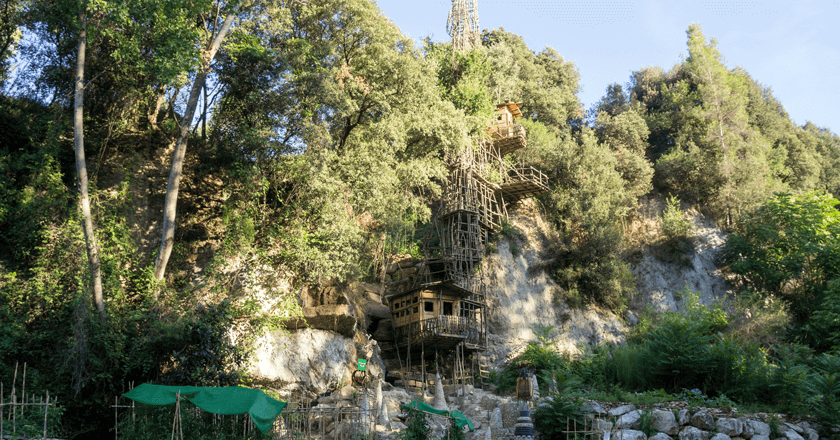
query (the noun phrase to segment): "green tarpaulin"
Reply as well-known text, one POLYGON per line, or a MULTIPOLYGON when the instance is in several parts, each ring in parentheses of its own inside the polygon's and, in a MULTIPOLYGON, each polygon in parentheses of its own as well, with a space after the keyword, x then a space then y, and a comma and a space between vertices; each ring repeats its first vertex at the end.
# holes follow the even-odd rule
POLYGON ((429 413, 440 415, 446 415, 455 419, 455 423, 458 428, 462 430, 464 426, 468 426, 470 431, 475 431, 472 422, 467 418, 466 418, 462 412, 456 410, 450 411, 438 410, 425 403, 417 401, 414 401, 400 407, 403 408, 417 409, 429 413))
POLYGON ((180 391, 180 399, 189 401, 204 411, 221 415, 249 414, 252 420, 259 430, 265 433, 269 430, 277 417, 286 406, 286 402, 281 402, 266 395, 263 391, 241 387, 212 387, 170 386, 154 385, 145 383, 122 395, 137 402, 149 405, 167 405, 176 403, 176 396, 180 391))

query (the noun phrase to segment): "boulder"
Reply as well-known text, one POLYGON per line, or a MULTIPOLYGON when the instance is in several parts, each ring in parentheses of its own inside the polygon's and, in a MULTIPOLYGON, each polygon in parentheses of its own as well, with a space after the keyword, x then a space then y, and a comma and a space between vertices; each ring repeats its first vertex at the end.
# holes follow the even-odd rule
POLYGON ((615 440, 647 440, 647 436, 642 432, 637 430, 627 429, 620 429, 615 432, 615 440))
POLYGON ((613 417, 621 416, 629 412, 636 410, 636 406, 632 404, 624 405, 609 410, 608 414, 613 417))
POLYGON ((316 329, 304 329, 288 333, 277 331, 267 333, 257 341, 252 357, 253 361, 249 371, 256 383, 277 388, 295 388, 304 390, 315 395, 320 395, 333 388, 337 384, 343 382, 348 383, 356 359, 357 351, 353 340, 331 331, 316 329))
POLYGON ((711 435, 710 432, 699 429, 693 426, 686 426, 679 434, 679 440, 710 440, 711 435))
POLYGON ((687 409, 683 409, 679 411, 678 416, 678 422, 680 426, 688 425, 690 422, 690 413, 687 409))
POLYGON ((701 430, 710 431, 716 429, 715 421, 714 417, 709 413, 705 411, 701 410, 691 416, 690 423, 692 426, 701 430))
POLYGON ((615 427, 618 429, 635 429, 639 428, 641 415, 640 411, 636 410, 627 413, 621 416, 616 422, 615 427))
POLYGON ((749 424, 747 419, 743 418, 739 419, 741 420, 743 426, 743 430, 740 436, 746 439, 749 439, 756 434, 755 433, 753 426, 749 424))
POLYGON ((724 417, 722 417, 717 419, 715 427, 718 432, 726 435, 732 437, 739 436, 743 431, 743 422, 739 419, 724 417))
POLYGON ((754 420, 747 420, 746 423, 754 432, 753 437, 758 436, 762 436, 769 437, 771 431, 770 426, 766 423, 760 421, 754 420))
POLYGON ((783 436, 788 440, 804 440, 804 438, 798 433, 794 430, 793 429, 789 429, 784 431, 783 436))
POLYGON ((674 440, 670 436, 664 433, 660 432, 651 437, 649 437, 649 440, 674 440))
POLYGON ((597 432, 604 432, 611 431, 613 427, 613 423, 603 419, 599 418, 593 418, 592 421, 591 430, 597 432))
POLYGON ((595 401, 587 401, 582 404, 581 408, 583 412, 593 414, 606 415, 608 414, 601 404, 595 401))
POLYGON ((805 428, 805 432, 803 433, 803 437, 807 440, 819 440, 819 433, 815 429, 809 428, 805 428))
POLYGON ((753 440, 770 440, 769 436, 765 435, 756 434, 750 439, 753 440))
POLYGON ((664 410, 654 410, 652 416, 652 425, 655 430, 659 432, 664 433, 670 436, 678 435, 679 431, 679 426, 673 412, 664 410))
POLYGON ((788 428, 793 430, 799 434, 803 434, 804 433, 804 429, 800 426, 795 424, 789 423, 784 423, 784 425, 788 428))
POLYGON ((350 337, 354 335, 358 321, 357 317, 360 312, 354 304, 332 304, 309 307, 303 307, 302 312, 304 319, 290 319, 284 322, 287 328, 292 329, 310 328, 333 331, 342 335, 350 337))
POLYGON ((727 435, 722 433, 718 433, 713 436, 712 436, 710 440, 730 440, 730 436, 727 435))

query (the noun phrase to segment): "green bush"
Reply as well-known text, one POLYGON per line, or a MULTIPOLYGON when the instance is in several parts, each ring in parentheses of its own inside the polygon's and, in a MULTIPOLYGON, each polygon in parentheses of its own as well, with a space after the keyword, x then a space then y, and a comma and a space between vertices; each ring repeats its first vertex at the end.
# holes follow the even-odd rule
POLYGON ((244 348, 232 343, 229 335, 235 320, 230 302, 224 301, 217 305, 204 305, 199 303, 192 318, 188 321, 183 349, 171 352, 175 363, 168 372, 161 377, 162 382, 177 385, 216 386, 231 386, 238 385, 247 360, 247 354, 244 348))
POLYGON ((412 408, 404 407, 408 414, 406 422, 407 427, 403 431, 398 434, 397 438, 401 440, 427 440, 430 430, 426 420, 425 413, 421 411, 412 408))
POLYGON ((680 207, 680 202, 678 198, 674 197, 670 197, 666 199, 666 207, 663 212, 662 221, 663 233, 669 239, 690 239, 694 234, 694 227, 691 220, 687 219, 680 207))
POLYGON ((546 269, 558 285, 572 296, 581 295, 587 302, 601 305, 609 308, 620 314, 626 307, 627 297, 635 291, 635 279, 627 264, 620 257, 622 246, 622 235, 615 225, 606 223, 584 225, 573 233, 568 233, 551 242, 541 256, 543 263, 534 266, 529 270, 546 269))
POLYGON ((809 375, 805 386, 806 394, 808 398, 807 402, 811 412, 819 417, 824 424, 833 428, 840 428, 840 357, 837 352, 833 354, 825 353, 814 358, 814 372, 809 375))
POLYGON ((591 426, 591 420, 584 417, 581 408, 584 400, 581 394, 573 387, 560 387, 558 393, 552 396, 550 401, 541 403, 533 412, 533 419, 536 430, 540 432, 541 438, 552 440, 567 440, 575 438, 576 434, 569 434, 562 432, 567 430, 567 423, 576 423, 579 431, 591 426))

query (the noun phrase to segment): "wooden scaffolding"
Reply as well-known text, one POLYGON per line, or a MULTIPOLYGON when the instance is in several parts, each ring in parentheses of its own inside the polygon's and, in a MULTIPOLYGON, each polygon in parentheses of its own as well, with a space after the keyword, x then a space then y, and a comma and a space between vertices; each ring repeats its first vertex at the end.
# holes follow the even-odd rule
POLYGON ((547 177, 536 168, 520 165, 512 168, 504 157, 526 146, 525 129, 512 121, 521 115, 518 103, 505 102, 497 106, 496 115, 486 137, 476 140, 473 146, 445 156, 449 174, 433 219, 422 240, 425 256, 412 280, 400 291, 386 297, 392 313, 396 344, 401 363, 405 362, 402 373, 404 384, 408 384, 406 373, 416 370, 411 365, 419 360, 420 366, 412 380, 422 379, 423 387, 427 381, 425 363, 443 352, 454 354, 453 371, 464 372, 465 358, 471 354, 485 350, 487 346, 487 287, 481 263, 487 242, 492 233, 501 229, 502 222, 507 216, 506 204, 549 192, 547 177))

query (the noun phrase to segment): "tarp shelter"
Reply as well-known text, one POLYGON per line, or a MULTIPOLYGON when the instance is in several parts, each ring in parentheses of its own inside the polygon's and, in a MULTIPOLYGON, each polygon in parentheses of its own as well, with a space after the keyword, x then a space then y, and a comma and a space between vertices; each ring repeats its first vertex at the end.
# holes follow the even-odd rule
POLYGON ((462 412, 455 410, 452 411, 438 410, 425 403, 417 401, 412 402, 401 406, 401 408, 407 408, 414 409, 433 414, 449 416, 453 418, 458 429, 463 429, 464 426, 468 426, 470 431, 475 431, 472 423, 462 412))
POLYGON ((278 416, 287 404, 267 396, 263 391, 241 387, 205 387, 183 386, 166 386, 145 383, 122 395, 142 404, 159 406, 172 404, 176 404, 176 397, 180 392, 180 399, 189 401, 206 412, 223 415, 249 414, 255 426, 263 433, 267 433, 278 416))

